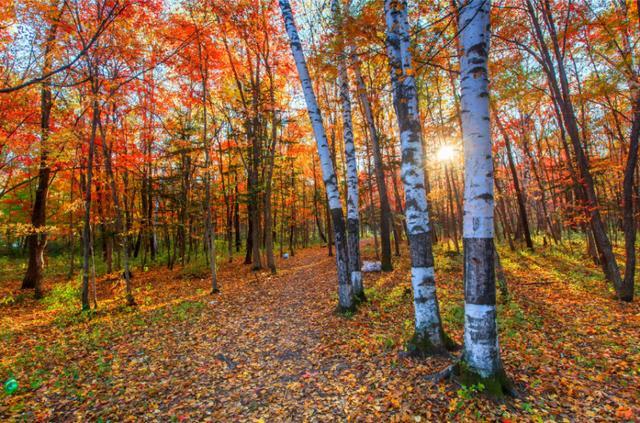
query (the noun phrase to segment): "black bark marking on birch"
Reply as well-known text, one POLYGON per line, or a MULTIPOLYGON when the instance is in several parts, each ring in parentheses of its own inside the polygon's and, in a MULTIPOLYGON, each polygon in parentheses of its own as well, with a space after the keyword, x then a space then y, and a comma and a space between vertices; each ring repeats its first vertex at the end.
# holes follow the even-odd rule
POLYGON ((470 54, 475 54, 482 57, 487 57, 486 44, 485 42, 481 42, 476 44, 475 44, 467 49, 467 56, 472 55, 470 54))
POLYGON ((487 75, 487 71, 486 66, 477 66, 467 71, 475 78, 485 77, 487 75))
POLYGON ((424 297, 414 297, 414 302, 419 304, 423 304, 428 302, 431 301, 432 301, 432 299, 424 297))
POLYGON ((488 314, 488 318, 475 318, 468 315, 466 319, 469 319, 469 326, 475 329, 469 334, 472 340, 476 343, 480 343, 484 341, 490 341, 497 338, 497 325, 493 323, 497 316, 496 309, 487 312, 488 314))
POLYGON ((354 307, 351 289, 345 287, 344 285, 350 285, 350 278, 348 260, 348 250, 345 223, 342 208, 330 209, 334 230, 334 241, 336 252, 336 260, 338 276, 339 290, 339 297, 343 289, 349 290, 349 294, 348 298, 339 298, 339 310, 343 312, 353 310, 354 307))
POLYGON ((465 283, 465 302, 469 304, 486 305, 496 305, 495 274, 495 258, 492 238, 463 238, 465 281, 474 283, 465 283))
POLYGON ((432 249, 431 231, 414 234, 410 234, 409 236, 411 259, 412 267, 434 267, 434 261, 432 249))
POLYGON ((351 272, 356 271, 360 271, 360 258, 358 240, 359 242, 359 229, 360 225, 358 219, 349 218, 347 221, 347 226, 349 249, 349 256, 350 258, 349 263, 351 272))

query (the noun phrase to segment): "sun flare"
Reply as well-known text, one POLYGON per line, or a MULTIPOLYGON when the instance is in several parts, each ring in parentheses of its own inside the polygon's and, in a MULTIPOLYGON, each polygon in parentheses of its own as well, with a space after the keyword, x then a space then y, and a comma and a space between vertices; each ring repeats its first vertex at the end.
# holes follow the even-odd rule
POLYGON ((446 161, 450 161, 455 158, 456 154, 456 149, 451 145, 441 145, 437 151, 436 156, 437 160, 442 162, 446 161))

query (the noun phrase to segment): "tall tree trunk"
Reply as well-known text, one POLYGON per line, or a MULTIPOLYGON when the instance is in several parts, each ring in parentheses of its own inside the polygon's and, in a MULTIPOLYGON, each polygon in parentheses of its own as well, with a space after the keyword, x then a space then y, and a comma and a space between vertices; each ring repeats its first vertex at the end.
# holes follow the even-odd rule
POLYGON ((97 82, 92 79, 92 112, 91 131, 89 141, 89 149, 87 159, 85 194, 85 205, 83 225, 83 267, 82 290, 81 294, 82 302, 82 310, 89 310, 91 307, 90 300, 89 281, 90 276, 89 271, 92 246, 91 225, 91 205, 92 199, 91 192, 93 172, 93 163, 95 148, 95 142, 99 118, 99 111, 97 82))
POLYGON ((451 225, 453 232, 454 243, 455 251, 459 254, 458 225, 458 221, 459 221, 454 204, 453 196, 454 192, 453 191, 452 182, 450 176, 449 167, 445 162, 444 167, 445 178, 447 190, 447 197, 450 211, 451 215, 451 225))
MULTIPOLYGON (((636 258, 635 249, 637 226, 634 214, 634 177, 638 162, 638 148, 640 133, 640 77, 638 73, 637 66, 633 59, 630 35, 634 26, 630 23, 626 1, 621 1, 620 6, 627 29, 623 35, 624 57, 630 68, 629 87, 632 94, 632 122, 629 140, 629 145, 623 181, 623 224, 625 240, 625 257, 626 261, 624 277, 620 295, 620 299, 626 301, 633 301, 634 289, 636 258)), ((636 6, 640 6, 640 1, 636 0, 636 6)))
MULTIPOLYGON (((211 208, 212 208, 211 197, 211 154, 208 133, 207 98, 207 80, 208 72, 205 64, 201 64, 202 80, 202 96, 203 118, 203 127, 202 138, 205 157, 205 173, 204 177, 205 199, 205 228, 206 232, 205 237, 207 244, 207 250, 209 257, 209 261, 211 281, 211 293, 215 293, 219 292, 217 280, 216 258, 215 231, 213 223, 211 208)), ((200 51, 201 46, 199 41, 198 47, 200 51)), ((204 59, 200 53, 201 62, 204 59)))
POLYGON ((460 88, 461 92, 462 127, 465 161, 465 184, 463 230, 464 258, 465 306, 463 370, 465 376, 479 378, 494 394, 501 395, 509 391, 509 384, 503 369, 499 349, 496 312, 495 249, 493 244, 494 228, 494 185, 488 85, 489 20, 490 0, 470 0, 461 8, 458 25, 461 32, 460 38, 462 53, 460 64, 461 74, 460 88))
POLYGON ((340 197, 334 165, 331 156, 321 114, 312 85, 311 79, 308 71, 301 44, 295 24, 289 0, 279 0, 280 7, 288 36, 293 57, 296 64, 316 142, 324 182, 333 224, 338 278, 338 288, 339 308, 343 310, 349 310, 353 308, 354 304, 348 268, 348 252, 344 217, 340 197))
POLYGON ((623 186, 623 222, 625 241, 625 255, 626 261, 624 278, 619 295, 622 301, 633 301, 635 273, 636 257, 635 245, 637 228, 634 213, 634 197, 633 193, 634 181, 634 176, 638 160, 638 148, 640 133, 640 89, 636 87, 636 94, 633 109, 633 121, 631 130, 629 148, 624 175, 623 186))
MULTIPOLYGON (((115 176, 112 163, 111 153, 107 147, 106 132, 104 127, 98 119, 98 125, 100 126, 102 151, 105 163, 105 168, 111 189, 112 201, 114 206, 115 216, 115 236, 117 241, 120 245, 120 249, 122 250, 123 274, 125 281, 126 299, 127 305, 134 306, 135 302, 131 285, 131 275, 129 263, 130 254, 129 239, 126 233, 126 216, 121 206, 120 197, 118 193, 115 176)), ((170 264, 171 269, 175 260, 175 246, 174 249, 174 257, 170 264)), ((126 202, 125 198, 122 202, 126 202)), ((169 251, 168 256, 171 256, 169 251)))
MULTIPOLYGON (((360 245, 359 232, 360 228, 359 217, 359 199, 358 172, 353 130, 351 101, 346 61, 346 55, 344 41, 344 22, 340 7, 339 0, 332 0, 332 7, 334 16, 336 33, 338 82, 342 111, 344 148, 347 168, 347 231, 348 239, 349 265, 353 295, 360 300, 364 300, 364 290, 362 282, 362 275, 360 269, 360 245)), ((390 266, 390 257, 388 257, 388 265, 390 266)))
POLYGON ((275 107, 275 88, 271 68, 267 65, 267 72, 270 82, 270 99, 272 111, 271 116, 271 136, 267 151, 266 173, 264 183, 265 187, 264 200, 264 215, 265 237, 265 244, 267 265, 273 275, 277 272, 274 252, 272 202, 272 196, 273 174, 275 162, 275 155, 278 138, 277 133, 279 116, 275 107))
POLYGON ((234 224, 235 244, 235 248, 236 252, 240 252, 241 246, 240 220, 239 205, 239 200, 238 181, 237 172, 233 172, 235 176, 234 181, 234 224))
MULTIPOLYGON (((38 171, 37 185, 31 217, 32 233, 28 235, 26 242, 28 249, 28 266, 22 281, 21 289, 34 289, 35 298, 41 298, 43 294, 42 289, 44 266, 44 255, 47 242, 46 219, 47 200, 51 173, 49 162, 49 148, 48 144, 50 129, 50 120, 53 104, 51 87, 52 83, 49 77, 42 82, 41 91, 40 150, 40 161, 38 171)), ((60 10, 48 30, 46 41, 44 47, 44 58, 42 74, 46 75, 50 72, 53 60, 51 51, 53 46, 62 12, 60 10)), ((58 7, 58 0, 54 0, 51 4, 57 11, 58 7)))
POLYGON ((384 171, 379 134, 375 122, 365 83, 360 68, 359 60, 355 52, 351 54, 354 67, 354 73, 356 78, 357 90, 364 113, 372 146, 372 154, 374 161, 374 167, 376 176, 376 180, 380 203, 380 230, 381 252, 381 262, 383 271, 392 271, 390 235, 391 214, 384 171))
POLYGON ((416 353, 443 353, 446 348, 445 337, 442 327, 436 291, 432 240, 425 185, 425 178, 423 158, 422 130, 419 115, 417 93, 410 49, 407 1, 403 0, 385 0, 384 5, 386 20, 386 40, 393 94, 393 101, 400 133, 402 156, 402 178, 405 194, 405 212, 410 244, 415 318, 415 332, 412 344, 416 353))
POLYGON ((323 243, 327 243, 328 241, 324 233, 320 217, 319 192, 318 194, 317 184, 316 171, 315 160, 312 160, 313 182, 314 180, 313 191, 313 196, 314 218, 319 236, 323 243))

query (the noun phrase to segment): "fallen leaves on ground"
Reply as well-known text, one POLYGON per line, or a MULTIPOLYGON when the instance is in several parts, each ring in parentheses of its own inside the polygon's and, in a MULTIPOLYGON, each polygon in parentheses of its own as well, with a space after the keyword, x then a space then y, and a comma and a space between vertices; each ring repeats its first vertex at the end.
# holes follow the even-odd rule
MULTIPOLYGON (((134 421, 145 420, 209 421, 380 421, 487 420, 633 420, 639 418, 640 309, 637 304, 620 304, 612 298, 603 283, 583 284, 571 263, 552 263, 558 256, 502 253, 512 299, 500 306, 501 345, 506 368, 520 391, 520 397, 496 403, 483 396, 479 387, 461 387, 452 382, 432 383, 426 377, 451 363, 443 358, 416 360, 398 356, 412 332, 412 304, 407 257, 398 258, 395 272, 365 275, 368 300, 352 315, 336 314, 335 262, 322 248, 309 248, 280 263, 279 274, 255 273, 236 263, 223 265, 219 275, 223 292, 210 296, 206 279, 183 278, 179 272, 156 269, 134 275, 138 308, 127 308, 107 278, 99 282, 99 309, 92 315, 71 313, 27 298, 3 306, 0 329, 1 381, 14 377, 21 386, 15 394, 1 396, 0 418, 19 420, 95 420, 134 421)), ((460 343, 463 317, 461 257, 440 252, 438 282, 445 329, 460 343)), ((18 285, 5 286, 6 294, 18 285)))

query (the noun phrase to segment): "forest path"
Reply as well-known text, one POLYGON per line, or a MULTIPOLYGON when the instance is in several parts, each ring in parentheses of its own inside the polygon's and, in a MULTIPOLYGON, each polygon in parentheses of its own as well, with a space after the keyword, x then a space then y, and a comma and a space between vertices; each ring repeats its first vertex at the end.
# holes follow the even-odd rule
MULTIPOLYGON (((360 416, 371 422, 395 416, 412 419, 414 415, 430 416, 445 413, 448 401, 430 401, 424 394, 428 388, 436 395, 437 388, 423 377, 446 365, 442 358, 422 361, 397 360, 402 340, 410 331, 406 269, 389 274, 366 274, 365 283, 383 282, 394 288, 399 278, 406 279, 391 297, 380 296, 381 305, 371 302, 352 317, 336 314, 337 288, 334 257, 328 257, 326 248, 315 247, 299 250, 293 258, 279 260, 276 276, 267 271, 253 272, 237 261, 219 266, 221 293, 210 296, 207 279, 188 277, 189 271, 159 269, 134 274, 135 297, 140 305, 132 310, 122 306, 122 298, 108 289, 112 282, 99 281, 99 313, 87 321, 72 308, 70 312, 52 311, 29 299, 7 311, 7 315, 23 314, 20 319, 3 320, 22 349, 12 362, 7 362, 0 378, 13 373, 24 388, 0 405, 0 416, 44 420, 154 420, 269 421, 336 421, 360 416), (416 397, 403 403, 402 396, 416 397)), ((11 353, 14 343, 0 343, 0 353, 11 353)))
MULTIPOLYGON (((138 340, 135 347, 126 344, 119 355, 130 355, 125 392, 111 392, 109 403, 97 403, 98 407, 87 409, 88 414, 121 414, 123 397, 128 408, 145 417, 170 416, 179 418, 247 421, 248 418, 271 420, 320 420, 333 421, 356 415, 369 415, 370 420, 388 408, 395 414, 400 412, 399 388, 406 383, 408 369, 391 369, 397 355, 393 348, 376 349, 374 354, 361 354, 356 334, 351 334, 350 327, 360 323, 335 313, 336 291, 335 258, 327 256, 326 249, 312 248, 299 251, 295 257, 281 261, 278 273, 272 276, 269 272, 248 273, 226 264, 220 272, 222 291, 220 295, 207 297, 206 306, 197 320, 188 319, 175 327, 165 326, 144 334, 145 340, 138 340), (239 271, 243 273, 241 278, 232 278, 239 271)), ((433 360, 430 365, 444 365, 443 360, 433 360)), ((413 416, 411 410, 404 409, 405 418, 413 416)), ((433 371, 420 364, 425 375, 433 371)))

